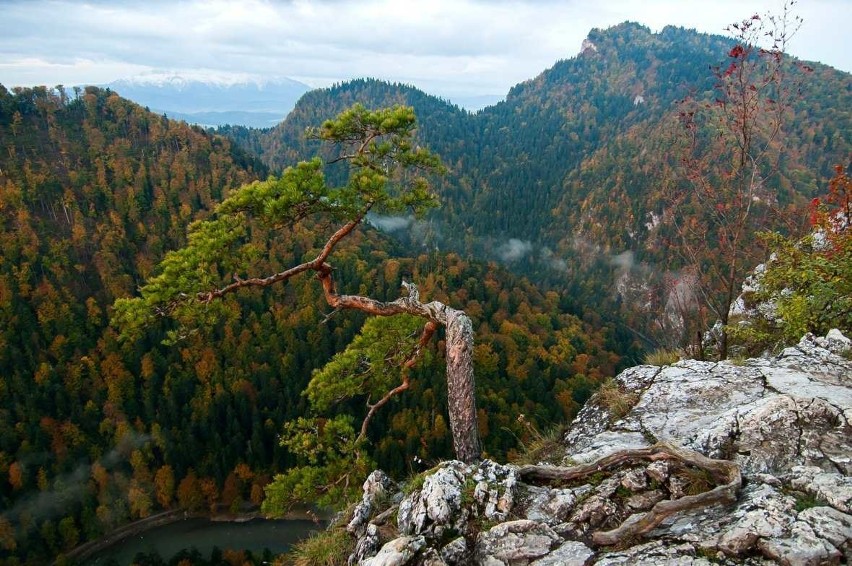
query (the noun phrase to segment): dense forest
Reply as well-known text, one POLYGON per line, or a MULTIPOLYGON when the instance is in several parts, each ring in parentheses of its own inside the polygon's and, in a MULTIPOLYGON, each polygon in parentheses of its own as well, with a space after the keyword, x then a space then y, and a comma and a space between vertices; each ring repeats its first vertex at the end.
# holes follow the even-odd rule
MULTIPOLYGON (((395 299, 404 280, 417 282, 422 296, 464 309, 473 320, 480 431, 486 456, 509 459, 538 433, 565 422, 603 380, 641 357, 645 319, 622 308, 633 299, 622 277, 626 271, 641 279, 677 267, 667 255, 671 236, 657 228, 667 190, 670 141, 680 99, 711 95, 712 67, 723 59, 731 40, 673 28, 655 34, 633 23, 589 34, 592 47, 512 89, 505 102, 473 114, 407 86, 362 79, 307 93, 282 125, 267 131, 228 126, 215 133, 165 118, 103 89, 0 89, 0 509, 0 562, 40 565, 129 521, 168 509, 238 509, 260 502, 272 476, 297 462, 277 441, 285 424, 309 411, 303 391, 312 375, 353 339, 366 319, 357 313, 328 313, 318 281, 307 277, 266 292, 251 292, 223 301, 224 317, 185 334, 167 322, 152 327, 138 340, 122 341, 109 323, 115 299, 133 296, 167 252, 185 243, 187 224, 207 217, 212 207, 239 186, 271 175, 320 151, 303 133, 357 101, 371 107, 405 104, 416 109, 418 141, 440 156, 450 171, 436 185, 442 206, 425 219, 372 217, 340 247, 334 262, 340 291, 395 299)), ((848 164, 852 139, 852 77, 815 64, 792 106, 783 160, 773 181, 786 204, 797 205, 823 192, 835 164, 848 164)), ((412 471, 414 455, 428 463, 451 455, 440 335, 413 371, 412 388, 378 413, 369 430, 373 460, 399 478, 412 471)), ((272 272, 309 256, 323 241, 305 227, 286 238, 261 242, 256 260, 257 272, 272 272)), ((356 398, 340 409, 362 418, 365 399, 356 398)), ((346 174, 331 167, 327 178, 336 183, 346 174)))
MULTIPOLYGON (((112 301, 132 294, 167 250, 181 244, 188 224, 234 187, 267 174, 266 168, 221 137, 154 115, 106 90, 90 88, 69 97, 48 89, 3 90, 0 118, 3 248, 0 276, 3 303, 0 360, 0 463, 2 467, 2 546, 6 558, 37 564, 126 522, 165 509, 239 508, 243 502, 259 503, 270 476, 294 463, 276 441, 284 423, 307 412, 307 403, 301 393, 312 373, 349 342, 363 322, 363 316, 339 315, 326 320, 318 283, 306 278, 269 294, 251 293, 228 305, 232 315, 169 346, 160 344, 172 329, 159 326, 134 343, 120 342, 108 322, 112 301)), ((480 424, 486 454, 504 459, 531 433, 516 417, 523 412, 535 427, 548 428, 569 418, 597 385, 619 365, 615 337, 592 318, 577 318, 581 311, 563 294, 542 291, 497 266, 434 251, 410 257, 378 230, 366 225, 341 251, 336 263, 341 288, 356 292, 366 286, 379 298, 396 298, 403 277, 418 281, 423 295, 465 307, 477 327, 476 365, 480 399, 480 424)), ((415 371, 412 391, 373 420, 374 459, 397 476, 409 472, 415 454, 426 461, 451 455, 440 347, 436 344, 415 371)), ((256 261, 260 271, 297 259, 317 245, 315 233, 305 229, 284 241, 267 241, 267 256, 256 261)), ((361 399, 347 409, 356 414, 366 410, 361 399)))
MULTIPOLYGON (((336 114, 356 101, 373 108, 401 102, 414 108, 418 116, 420 140, 444 159, 451 172, 441 189, 442 206, 435 216, 452 240, 465 233, 463 252, 482 252, 494 242, 514 238, 550 248, 557 254, 569 254, 578 247, 572 240, 586 239, 609 253, 645 250, 655 236, 647 226, 653 214, 661 214, 664 165, 677 121, 678 103, 688 96, 713 101, 715 80, 712 69, 723 62, 733 40, 669 26, 656 34, 640 24, 626 23, 605 30, 593 29, 588 36, 591 46, 574 58, 560 61, 537 77, 511 88, 505 101, 472 114, 409 86, 370 80, 356 80, 307 93, 279 126, 270 130, 242 130, 238 142, 260 152, 265 163, 275 169, 315 154, 317 147, 304 141, 304 129, 336 114)), ((810 64, 811 73, 804 77, 793 65, 786 80, 796 90, 783 139, 784 162, 775 181, 783 193, 810 198, 824 190, 836 164, 847 162, 852 142, 852 79, 849 74, 818 64, 810 64)))

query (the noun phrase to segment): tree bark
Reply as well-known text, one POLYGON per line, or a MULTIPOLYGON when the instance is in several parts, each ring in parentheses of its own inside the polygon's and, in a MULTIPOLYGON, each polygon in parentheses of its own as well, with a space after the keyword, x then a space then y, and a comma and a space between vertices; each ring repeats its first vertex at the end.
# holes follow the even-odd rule
POLYGON ((462 311, 445 307, 447 313, 446 332, 446 353, 449 420, 456 457, 463 462, 474 462, 480 458, 481 451, 475 402, 475 387, 472 357, 473 343, 473 333, 471 319, 462 311))
POLYGON ((327 303, 335 309, 354 309, 378 316, 391 316, 404 313, 422 317, 446 328, 446 353, 449 421, 456 458, 466 463, 477 462, 482 454, 478 430, 472 353, 473 349, 473 333, 471 320, 463 311, 452 308, 436 300, 425 304, 420 302, 416 285, 403 283, 410 295, 391 302, 382 302, 368 297, 336 294, 331 265, 324 263, 317 270, 324 292, 327 303))

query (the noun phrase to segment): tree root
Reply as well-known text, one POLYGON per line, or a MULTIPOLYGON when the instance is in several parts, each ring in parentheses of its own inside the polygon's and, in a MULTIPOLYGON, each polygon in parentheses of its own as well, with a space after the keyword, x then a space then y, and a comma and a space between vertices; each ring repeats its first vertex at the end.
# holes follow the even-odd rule
POLYGON ((398 510, 400 504, 396 503, 369 521, 376 526, 381 526, 386 524, 394 515, 398 510))
POLYGON ((734 502, 742 481, 739 467, 733 461, 711 459, 697 452, 665 443, 658 443, 647 448, 618 451, 589 464, 572 467, 563 467, 528 465, 518 469, 518 478, 529 483, 560 483, 582 479, 597 473, 640 460, 652 461, 663 460, 672 460, 696 467, 709 473, 716 485, 714 489, 695 495, 689 495, 677 499, 660 501, 650 510, 643 514, 633 514, 618 527, 609 531, 593 532, 592 539, 595 544, 603 546, 613 545, 630 538, 646 535, 668 517, 678 512, 734 502))

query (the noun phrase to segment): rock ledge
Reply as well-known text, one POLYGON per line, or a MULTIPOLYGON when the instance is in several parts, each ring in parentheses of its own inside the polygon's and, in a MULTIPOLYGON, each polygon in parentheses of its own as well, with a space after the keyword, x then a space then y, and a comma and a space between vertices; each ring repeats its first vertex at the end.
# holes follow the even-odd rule
POLYGON ((738 365, 685 360, 667 367, 641 366, 627 369, 615 379, 623 391, 639 400, 620 420, 612 417, 595 396, 580 412, 564 438, 567 456, 561 467, 501 465, 487 460, 475 466, 447 461, 424 478, 421 489, 380 499, 398 502, 398 508, 374 509, 378 494, 397 488, 379 471, 366 481, 364 498, 348 528, 359 541, 348 563, 375 566, 483 564, 489 566, 513 565, 720 564, 774 564, 797 565, 838 564, 852 562, 852 359, 852 341, 834 330, 825 337, 808 336, 773 359, 752 359, 738 365))

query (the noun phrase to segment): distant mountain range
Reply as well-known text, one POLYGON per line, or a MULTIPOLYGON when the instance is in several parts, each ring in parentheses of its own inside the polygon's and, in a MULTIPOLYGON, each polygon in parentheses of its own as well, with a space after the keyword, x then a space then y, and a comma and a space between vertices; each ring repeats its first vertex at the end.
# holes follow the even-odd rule
POLYGON ((248 78, 236 82, 196 78, 175 74, 153 74, 124 79, 104 85, 124 97, 147 107, 153 111, 166 114, 170 117, 206 126, 240 125, 258 128, 268 128, 276 125, 291 111, 300 97, 311 88, 306 84, 287 78, 256 80, 248 78))
MULTIPOLYGON (((175 73, 155 73, 141 75, 101 85, 114 91, 126 98, 172 118, 207 127, 230 125, 264 129, 274 127, 286 117, 301 97, 311 89, 309 85, 284 77, 273 78, 245 77, 237 80, 212 77, 192 76, 175 73)), ((473 113, 505 100, 505 95, 483 94, 453 97, 450 102, 473 113)))

